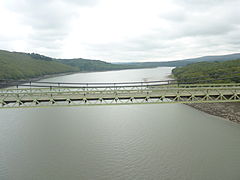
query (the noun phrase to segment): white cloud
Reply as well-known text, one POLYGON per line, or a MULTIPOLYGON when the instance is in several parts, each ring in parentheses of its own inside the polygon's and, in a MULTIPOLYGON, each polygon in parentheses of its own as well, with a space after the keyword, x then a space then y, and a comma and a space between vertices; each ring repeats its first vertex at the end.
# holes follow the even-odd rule
POLYGON ((49 56, 66 58, 79 57, 108 60, 109 61, 153 61, 172 60, 212 54, 237 53, 240 45, 239 37, 240 23, 240 0, 171 0, 167 1, 161 0, 59 0, 44 0, 40 1, 28 0, 2 0, 0 3, 0 19, 1 23, 0 34, 0 49, 41 53, 49 56))

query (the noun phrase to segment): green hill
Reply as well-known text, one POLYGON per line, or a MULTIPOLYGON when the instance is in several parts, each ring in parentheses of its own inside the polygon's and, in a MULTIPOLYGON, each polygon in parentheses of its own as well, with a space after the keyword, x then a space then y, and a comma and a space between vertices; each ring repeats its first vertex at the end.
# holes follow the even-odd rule
POLYGON ((108 63, 103 61, 97 60, 91 60, 79 58, 80 59, 55 59, 57 62, 72 66, 79 68, 79 71, 100 71, 117 70, 128 69, 139 68, 133 65, 116 64, 108 63))
POLYGON ((211 82, 220 83, 224 82, 228 83, 229 82, 233 82, 240 83, 240 58, 239 60, 235 60, 220 62, 201 62, 188 65, 183 67, 179 67, 172 70, 172 73, 177 80, 180 81, 185 82, 183 81, 190 82, 199 82, 204 83, 211 82))
POLYGON ((52 58, 48 59, 44 56, 33 54, 21 53, 15 52, 11 52, 0 50, 0 79, 23 79, 37 77, 45 75, 61 73, 69 72, 73 72, 78 70, 77 68, 73 67, 53 61, 52 58))
POLYGON ((78 59, 57 59, 49 57, 34 53, 29 54, 29 53, 12 52, 0 50, 0 79, 24 79, 38 77, 45 75, 58 74, 60 73, 73 72, 100 71, 115 70, 127 69, 136 68, 135 66, 129 65, 121 65, 113 64, 98 60, 78 59))
MULTIPOLYGON (((208 75, 214 74, 214 77, 220 74, 228 72, 235 71, 239 70, 239 60, 233 61, 226 61, 227 60, 236 59, 236 58, 240 59, 240 54, 236 54, 221 56, 210 56, 192 59, 164 62, 156 62, 134 63, 119 63, 115 64, 102 61, 98 60, 92 60, 79 58, 77 59, 57 59, 49 57, 34 53, 29 54, 29 53, 12 52, 0 50, 0 79, 25 79, 29 78, 40 77, 46 75, 56 74, 70 72, 79 72, 100 71, 119 70, 126 69, 149 68, 157 67, 162 66, 181 66, 186 65, 185 67, 173 69, 173 73, 177 79, 191 77, 208 75), (213 62, 211 63, 203 62, 190 65, 187 65, 194 62, 198 62, 199 61, 223 61, 225 62, 213 62)), ((234 78, 230 81, 236 81, 234 78)))
MULTIPOLYGON (((216 56, 205 56, 196 58, 186 59, 171 61, 155 62, 151 62, 129 63, 123 63, 125 64, 133 65, 139 68, 144 68, 161 67, 176 67, 185 66, 189 64, 200 62, 216 62, 214 61, 221 62, 231 60, 233 60, 240 59, 240 53, 237 53, 235 54, 222 55, 216 56)), ((121 64, 123 64, 122 63, 118 63, 121 64)))

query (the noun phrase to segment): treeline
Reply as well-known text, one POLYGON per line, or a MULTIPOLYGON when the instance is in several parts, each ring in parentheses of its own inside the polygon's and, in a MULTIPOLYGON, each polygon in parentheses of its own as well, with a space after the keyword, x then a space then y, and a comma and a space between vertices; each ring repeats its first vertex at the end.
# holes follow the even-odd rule
POLYGON ((0 50, 0 79, 21 79, 32 78, 41 76, 45 75, 56 74, 61 73, 78 71, 78 68, 63 64, 54 61, 48 60, 44 60, 43 62, 43 58, 39 57, 35 58, 35 54, 31 54, 12 52, 4 51, 0 50))
POLYGON ((181 67, 178 67, 172 70, 172 73, 176 79, 180 82, 201 83, 240 83, 240 58, 239 60, 235 60, 220 62, 202 62, 196 63, 181 67))
POLYGON ((52 58, 42 55, 34 53, 31 53, 29 54, 32 58, 46 61, 53 61, 53 58, 52 58))
POLYGON ((0 50, 0 79, 12 79, 16 80, 21 79, 25 79, 39 77, 46 75, 57 74, 61 73, 74 72, 98 71, 127 69, 136 68, 135 66, 131 65, 125 65, 113 64, 98 60, 78 59, 57 59, 49 57, 34 53, 28 53, 12 52, 0 50))
MULTIPOLYGON (((237 58, 240 54, 236 54, 216 57, 217 61, 223 61, 225 62, 201 62, 184 66, 184 62, 187 61, 188 63, 196 61, 196 59, 184 60, 186 61, 162 62, 131 63, 119 64, 114 64, 103 61, 97 60, 81 59, 83 58, 73 59, 57 59, 34 53, 26 53, 12 52, 0 50, 0 79, 24 79, 38 77, 46 75, 56 74, 70 72, 79 72, 100 71, 119 70, 126 69, 149 68, 157 67, 162 66, 176 66, 180 65, 184 67, 175 68, 172 72, 175 77, 178 81, 185 81, 191 79, 195 81, 209 82, 213 80, 216 82, 240 82, 240 73, 236 75, 236 72, 240 72, 240 60, 225 61, 228 56, 230 58, 237 58)), ((207 60, 212 61, 214 57, 204 57, 200 58, 197 58, 198 61, 207 60)))
POLYGON ((240 59, 240 53, 237 53, 233 54, 224 55, 214 56, 206 56, 195 58, 178 60, 172 61, 154 62, 145 62, 127 63, 133 65, 139 68, 145 68, 162 67, 180 67, 199 62, 221 62, 225 61, 234 60, 240 59))
POLYGON ((103 61, 97 60, 90 60, 84 59, 78 58, 80 59, 56 59, 56 61, 61 63, 75 67, 77 67, 81 72, 92 71, 100 71, 117 70, 128 69, 139 68, 133 65, 125 64, 127 65, 120 64, 116 64, 108 63, 103 61))

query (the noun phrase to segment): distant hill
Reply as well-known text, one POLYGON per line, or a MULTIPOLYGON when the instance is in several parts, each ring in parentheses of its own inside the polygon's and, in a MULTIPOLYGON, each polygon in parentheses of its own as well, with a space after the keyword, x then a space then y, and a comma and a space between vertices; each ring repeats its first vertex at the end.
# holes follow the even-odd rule
POLYGON ((41 76, 55 74, 71 72, 96 71, 117 70, 135 68, 135 66, 129 65, 119 65, 113 64, 98 60, 80 59, 82 58, 76 59, 57 59, 38 54, 34 53, 11 52, 2 50, 0 50, 0 79, 23 79, 39 77, 41 76))
POLYGON ((67 65, 56 62, 44 56, 34 54, 20 53, 16 52, 12 52, 0 50, 0 79, 23 79, 37 77, 45 75, 55 74, 69 72, 74 72, 78 70, 77 68, 67 65))
POLYGON ((211 82, 220 83, 224 82, 226 83, 231 82, 240 83, 240 58, 239 60, 235 60, 219 62, 200 62, 192 64, 187 65, 182 67, 178 67, 172 70, 172 72, 174 76, 178 81, 185 82, 193 82, 191 83, 198 82, 204 83, 211 82))
MULTIPOLYGON (((240 53, 236 53, 236 54, 223 55, 215 56, 206 56, 197 58, 187 59, 171 61, 157 62, 152 62, 134 63, 128 63, 129 65, 133 65, 139 67, 139 68, 142 67, 146 68, 147 67, 151 68, 152 67, 176 67, 183 66, 194 63, 199 62, 212 62, 216 61, 220 62, 229 60, 233 60, 240 59, 240 53)), ((125 62, 124 64, 126 64, 125 62)))
POLYGON ((128 69, 137 68, 139 68, 133 65, 125 64, 114 64, 103 61, 97 60, 92 60, 79 58, 77 59, 54 59, 54 61, 64 64, 69 65, 75 67, 77 67, 81 72, 84 71, 102 71, 117 70, 128 69))
POLYGON ((165 66, 174 67, 184 66, 192 63, 206 61, 210 62, 217 61, 225 61, 229 60, 240 59, 240 54, 235 54, 220 56, 208 56, 197 58, 181 60, 174 61, 158 62, 131 63, 116 63, 114 64, 99 60, 94 60, 78 58, 74 59, 57 59, 34 53, 30 53, 12 52, 0 50, 0 79, 24 79, 38 77, 46 75, 56 74, 70 72, 79 72, 100 71, 119 70, 126 69, 149 68, 165 66))

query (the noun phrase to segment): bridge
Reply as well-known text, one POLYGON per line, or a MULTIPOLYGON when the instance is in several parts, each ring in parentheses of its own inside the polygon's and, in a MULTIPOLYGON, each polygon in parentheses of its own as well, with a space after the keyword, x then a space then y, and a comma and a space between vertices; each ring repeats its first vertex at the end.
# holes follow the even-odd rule
POLYGON ((0 108, 17 108, 38 107, 61 106, 73 106, 102 105, 147 104, 176 103, 201 103, 224 102, 240 102, 240 83, 216 84, 208 84, 180 83, 173 80, 167 81, 134 82, 116 83, 72 83, 50 82, 40 82, 14 81, 8 82, 0 81, 0 84, 3 88, 4 84, 9 87, 0 89, 0 108))

